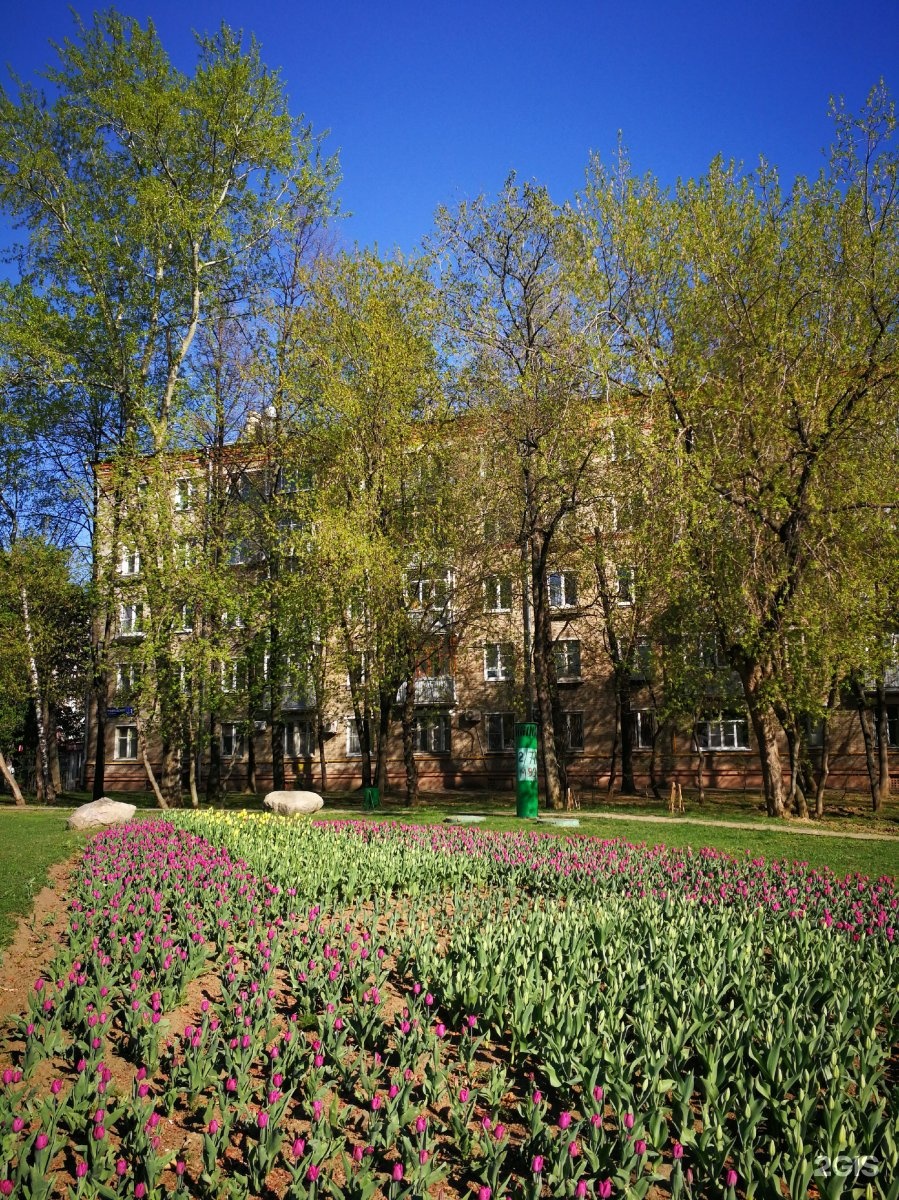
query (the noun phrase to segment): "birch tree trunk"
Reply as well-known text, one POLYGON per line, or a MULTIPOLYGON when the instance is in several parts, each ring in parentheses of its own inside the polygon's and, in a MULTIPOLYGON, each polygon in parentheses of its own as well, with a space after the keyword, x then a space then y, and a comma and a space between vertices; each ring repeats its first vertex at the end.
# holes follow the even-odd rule
POLYGON ((40 681, 38 671, 27 589, 23 584, 20 589, 29 678, 35 710, 38 740, 39 789, 46 804, 53 804, 57 798, 51 774, 46 727, 41 696, 40 681))
POLYGON ((10 788, 14 801, 17 806, 25 806, 25 800, 14 774, 1 750, 0 752, 0 772, 6 780, 10 788))

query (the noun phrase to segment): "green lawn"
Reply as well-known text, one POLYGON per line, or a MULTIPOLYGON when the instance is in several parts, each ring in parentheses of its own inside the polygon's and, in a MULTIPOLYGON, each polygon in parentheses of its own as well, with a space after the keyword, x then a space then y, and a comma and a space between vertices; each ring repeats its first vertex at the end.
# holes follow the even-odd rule
POLYGON ((70 856, 84 840, 84 835, 69 832, 65 823, 71 809, 30 808, 23 810, 8 806, 0 806, 0 948, 8 945, 19 918, 30 911, 33 897, 46 882, 48 867, 70 856))

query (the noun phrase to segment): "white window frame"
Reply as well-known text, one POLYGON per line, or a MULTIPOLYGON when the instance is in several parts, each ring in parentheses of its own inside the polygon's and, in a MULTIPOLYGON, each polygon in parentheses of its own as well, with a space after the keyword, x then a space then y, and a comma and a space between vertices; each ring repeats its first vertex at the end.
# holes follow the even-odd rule
POLYGON ((491 754, 509 753, 514 750, 515 740, 515 714, 511 712, 496 712, 484 714, 485 740, 485 752, 491 754), (494 732, 498 731, 499 737, 492 736, 491 725, 494 732), (498 741, 500 745, 491 745, 491 740, 498 741))
POLYGON ((484 680, 490 682, 503 682, 512 680, 514 676, 514 644, 505 642, 497 642, 493 643, 486 643, 484 647, 484 680))
POLYGON ((222 758, 239 759, 243 757, 245 752, 245 740, 244 733, 238 722, 223 722, 221 726, 221 737, 220 742, 222 758))
POLYGON ((548 575, 547 586, 550 608, 556 610, 574 609, 578 606, 577 583, 577 577, 575 573, 570 571, 553 571, 548 575))
POLYGON ((656 727, 656 714, 654 709, 639 709, 631 711, 630 715, 632 719, 632 749, 644 751, 652 750, 656 727))
POLYGON ((121 602, 119 613, 119 631, 121 635, 144 636, 143 624, 144 620, 143 603, 139 601, 121 602))
POLYGON ((720 712, 716 714, 709 714, 696 723, 696 740, 701 750, 708 753, 733 752, 743 752, 751 750, 748 715, 744 714, 720 712))
POLYGON ((488 613, 507 613, 511 611, 513 590, 511 574, 491 574, 484 580, 484 611, 488 613))
POLYGON ((138 757, 138 735, 136 725, 120 725, 115 727, 115 761, 135 761, 138 757), (123 742, 125 752, 123 753, 123 742))
POLYGON ((284 743, 285 755, 290 758, 307 759, 315 757, 318 748, 315 721, 310 719, 285 722, 284 731, 284 743))
POLYGON ((634 606, 636 595, 636 567, 630 563, 616 567, 616 603, 621 607, 634 606))
POLYGON ((248 540, 243 537, 232 542, 229 549, 228 558, 228 565, 233 566, 237 566, 246 565, 250 560, 252 556, 252 550, 248 540))
POLYGON ((579 710, 572 711, 566 711, 562 714, 564 722, 565 753, 576 754, 584 753, 584 712, 579 710), (573 744, 572 737, 572 725, 580 727, 579 745, 573 744))
POLYGON ((649 679, 651 673, 652 653, 652 640, 648 635, 639 634, 634 637, 631 649, 630 677, 635 680, 649 679))
POLYGON ((142 671, 141 663, 116 663, 116 692, 121 693, 129 693, 134 691, 139 684, 142 671))
POLYGON ((175 481, 173 500, 174 512, 187 512, 192 510, 194 506, 195 488, 195 482, 188 478, 182 478, 175 481))
POLYGON ((362 756, 361 743, 354 715, 350 715, 346 720, 347 735, 346 742, 346 754, 347 758, 358 758, 362 756))
POLYGON ((448 713, 422 713, 415 718, 414 735, 415 752, 419 754, 436 755, 447 755, 451 753, 451 721, 448 713))
POLYGON ((556 639, 553 645, 557 677, 558 681, 573 680, 578 680, 582 679, 581 666, 581 644, 580 639, 572 638, 556 639), (560 670, 560 659, 564 653, 564 664, 565 670, 560 670), (576 667, 575 671, 570 669, 572 665, 576 667), (571 661, 572 656, 575 660, 574 665, 571 661), (571 647, 578 648, 572 652, 571 647))
POLYGON ((246 690, 247 684, 247 671, 245 661, 240 659, 224 660, 220 663, 221 691, 226 694, 237 694, 246 690))
POLYGON ((179 624, 176 632, 184 634, 193 633, 195 625, 195 616, 193 606, 188 602, 181 605, 180 611, 179 624))
POLYGON ((428 609, 446 610, 451 608, 454 588, 454 573, 451 568, 440 569, 431 566, 410 567, 406 574, 406 597, 411 611, 418 612, 428 609))
POLYGON ((122 547, 120 556, 118 572, 121 576, 126 577, 134 576, 139 574, 141 569, 140 551, 138 550, 122 547))

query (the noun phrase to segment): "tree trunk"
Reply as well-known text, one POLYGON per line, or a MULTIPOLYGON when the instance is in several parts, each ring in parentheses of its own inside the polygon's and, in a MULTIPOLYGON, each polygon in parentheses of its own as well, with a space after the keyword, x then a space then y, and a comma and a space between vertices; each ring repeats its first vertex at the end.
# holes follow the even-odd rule
POLYGON ((327 791, 327 768, 324 729, 323 721, 319 715, 316 722, 318 751, 320 771, 320 790, 323 795, 327 791))
POLYGON ((406 802, 409 807, 417 807, 419 792, 419 781, 414 739, 415 727, 415 683, 414 672, 410 671, 406 678, 404 700, 401 714, 403 755, 406 783, 406 802))
POLYGON ((146 740, 142 724, 135 713, 135 722, 137 730, 140 753, 147 777, 159 807, 166 810, 169 805, 159 786, 149 758, 146 740))
POLYGON ((247 739, 247 782, 245 794, 256 795, 258 786, 255 738, 255 729, 251 721, 247 739))
POLYGON ((875 692, 875 715, 877 735, 877 787, 872 797, 874 812, 879 811, 890 796, 891 786, 889 767, 889 733, 888 716, 883 679, 878 679, 875 692))
POLYGON ((59 750, 56 732, 56 707, 45 701, 43 712, 48 741, 48 755, 50 775, 57 796, 63 791, 63 785, 59 757, 59 750))
POLYGON ((633 728, 630 719, 630 693, 627 669, 619 668, 616 673, 616 710, 619 721, 621 753, 621 794, 632 795, 636 792, 633 769, 633 728))
POLYGON ((661 734, 661 726, 658 726, 653 733, 652 745, 649 763, 649 778, 650 788, 655 799, 660 801, 662 798, 657 778, 658 762, 658 746, 661 734))
POLYGON ((196 755, 191 748, 189 763, 189 790, 192 808, 199 809, 199 800, 197 782, 197 768, 196 755))
POLYGON ((284 790, 285 786, 284 745, 285 735, 285 728, 280 712, 280 705, 276 708, 273 703, 270 713, 270 739, 272 763, 273 790, 284 790))
POLYGON ((762 774, 767 816, 782 818, 786 815, 786 796, 783 777, 783 767, 778 742, 778 720, 770 702, 763 697, 763 688, 772 675, 762 664, 757 661, 740 663, 739 672, 749 713, 757 743, 762 774))
POLYGON ((95 724, 95 739, 94 772, 92 786, 92 800, 101 799, 105 794, 106 734, 106 705, 108 694, 108 677, 104 671, 95 676, 93 693, 96 717, 95 724))
POLYGON ((607 793, 610 797, 614 791, 618 767, 618 757, 620 742, 620 727, 619 706, 620 700, 617 689, 614 688, 614 696, 615 712, 613 726, 613 739, 610 757, 609 775, 607 786, 607 793))
POLYGON ((696 778, 698 793, 698 803, 703 804, 705 799, 704 788, 705 773, 704 769, 705 763, 705 756, 695 730, 695 723, 694 721, 693 742, 697 757, 696 778))
POLYGON ((833 685, 822 722, 822 739, 819 770, 817 777, 815 792, 815 814, 817 818, 824 818, 824 803, 826 783, 829 773, 829 756, 830 744, 829 713, 832 708, 836 698, 836 684, 833 685))
POLYGON ((45 803, 51 804, 55 802, 56 796, 50 769, 47 730, 44 720, 40 684, 27 590, 23 583, 20 590, 23 618, 23 628, 28 665, 28 670, 37 727, 38 745, 39 786, 37 790, 39 795, 43 793, 45 803))
POLYGON ((0 774, 2 774, 11 790, 14 802, 18 806, 25 806, 25 800, 14 774, 14 773, 1 750, 0 753, 0 774))
POLYGON ((166 807, 180 806, 182 792, 181 785, 181 753, 180 741, 164 737, 162 747, 162 758, 160 784, 160 789, 167 802, 166 807))
POLYGON ((551 620, 547 582, 547 541, 540 533, 531 536, 531 589, 534 620, 533 629, 533 648, 534 678, 543 760, 547 802, 552 809, 559 811, 564 808, 567 788, 566 773, 564 763, 557 749, 557 732, 561 725, 561 716, 555 683, 555 667, 552 644, 551 620))
POLYGON ((376 784, 382 796, 386 794, 388 783, 388 759, 390 718, 396 687, 383 687, 379 688, 379 717, 377 743, 376 772, 376 784))
POLYGON ((206 784, 206 793, 207 801, 211 803, 219 802, 224 799, 224 790, 222 786, 221 763, 221 723, 213 714, 209 720, 209 763, 206 784))
MULTIPOLYGON (((883 752, 881 745, 885 750, 886 736, 878 738, 879 720, 883 706, 879 705, 876 715, 878 723, 875 723, 875 715, 869 707, 864 685, 855 678, 852 682, 852 689, 856 704, 864 743, 866 765, 872 802, 872 810, 876 812, 880 808, 883 764, 883 752)), ((887 768, 886 778, 887 782, 887 794, 889 794, 889 776, 887 768)))

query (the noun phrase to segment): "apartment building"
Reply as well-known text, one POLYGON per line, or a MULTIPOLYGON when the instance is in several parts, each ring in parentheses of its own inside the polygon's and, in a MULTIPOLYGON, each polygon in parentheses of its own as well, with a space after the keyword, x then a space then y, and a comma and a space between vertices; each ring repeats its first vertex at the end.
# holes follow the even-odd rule
MULTIPOLYGON (((285 784, 311 787, 352 788, 361 785, 364 732, 374 744, 379 715, 365 689, 370 682, 365 649, 350 660, 341 646, 326 647, 319 681, 297 665, 309 648, 281 645, 279 678, 273 681, 262 610, 220 607, 216 620, 217 651, 209 652, 209 631, 198 629, 198 596, 203 593, 206 612, 214 601, 192 517, 212 488, 209 463, 197 457, 171 467, 161 490, 171 509, 167 544, 151 550, 109 503, 101 550, 114 565, 110 585, 109 692, 104 717, 106 790, 146 790, 147 764, 158 773, 174 732, 162 728, 142 683, 151 626, 158 656, 163 649, 179 688, 189 696, 193 733, 177 748, 184 787, 193 766, 199 790, 213 769, 228 790, 270 790, 274 780, 272 737, 283 747, 285 784), (198 663, 202 666, 203 686, 196 685, 198 663), (164 603, 153 590, 164 587, 164 603)), ((514 725, 534 716, 530 623, 534 604, 519 548, 499 541, 474 576, 451 565, 409 565, 403 603, 428 629, 411 679, 393 687, 385 744, 388 784, 401 789, 405 776, 401 714, 412 685, 414 751, 422 790, 500 790, 514 787, 514 725)), ((763 783, 758 754, 736 681, 707 645, 684 648, 707 660, 709 679, 704 700, 690 721, 662 721, 651 643, 643 634, 634 637, 624 690, 617 685, 607 635, 608 618, 586 573, 563 563, 547 577, 560 726, 557 731, 570 787, 583 797, 599 800, 622 781, 622 724, 627 721, 635 786, 665 790, 674 779, 684 786, 758 791, 763 783)), ((847 704, 836 709, 828 733, 829 789, 866 789, 867 763, 858 713, 847 704)), ((224 577, 255 579, 265 572, 265 553, 238 521, 219 545, 217 564, 224 577)), ((235 449, 223 466, 225 504, 239 504, 281 468, 256 464, 251 471, 235 449)), ((888 738, 894 768, 899 741, 899 667, 885 678, 888 738)), ((612 562, 615 607, 624 614, 635 603, 633 570, 612 562)), ((289 540, 303 521, 275 514, 270 525, 289 570, 289 540)), ((95 761, 97 707, 87 736, 89 778, 95 761)), ((821 729, 808 729, 809 756, 821 755, 821 729)), ((292 495, 297 478, 278 484, 292 495)))

